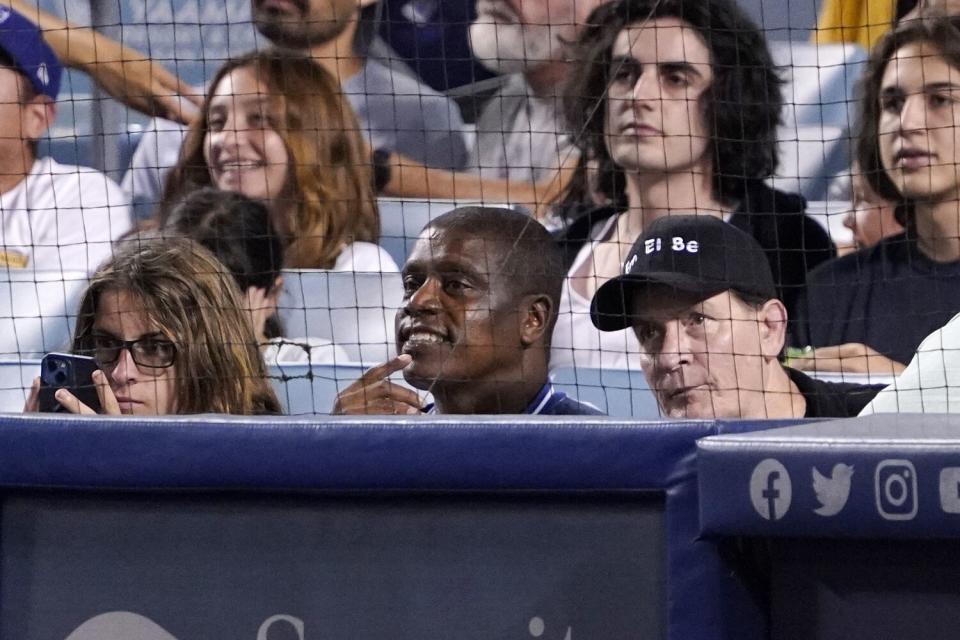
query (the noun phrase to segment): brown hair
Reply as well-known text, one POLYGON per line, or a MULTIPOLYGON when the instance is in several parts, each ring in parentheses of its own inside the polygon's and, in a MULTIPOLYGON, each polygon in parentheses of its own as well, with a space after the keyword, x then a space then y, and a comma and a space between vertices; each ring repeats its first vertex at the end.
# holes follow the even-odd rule
POLYGON ((714 78, 700 100, 700 112, 711 133, 709 149, 713 166, 712 188, 714 196, 726 202, 732 202, 744 196, 747 181, 765 178, 774 173, 778 160, 776 132, 782 109, 782 80, 778 75, 763 34, 733 0, 618 0, 598 6, 588 18, 572 57, 577 62, 568 77, 564 93, 564 114, 582 158, 579 180, 570 188, 580 192, 566 200, 584 200, 588 186, 585 180, 586 161, 594 160, 599 168, 599 191, 616 206, 625 205, 623 173, 609 155, 605 125, 609 85, 611 79, 613 46, 620 32, 632 25, 667 17, 677 18, 690 25, 702 39, 709 51, 714 78))
POLYGON ((98 270, 81 300, 72 348, 79 353, 93 352, 92 331, 101 297, 107 291, 125 291, 140 302, 147 317, 177 348, 175 392, 177 414, 218 413, 243 415, 281 413, 280 405, 266 378, 266 370, 246 313, 242 307, 238 288, 228 270, 206 249, 196 242, 180 238, 134 237, 125 241, 110 261, 98 270))
POLYGON ((208 129, 209 100, 215 89, 228 74, 237 69, 251 68, 273 99, 272 108, 279 116, 276 130, 285 143, 291 164, 284 196, 271 204, 276 228, 289 234, 285 265, 292 268, 331 268, 345 245, 357 241, 377 242, 379 235, 379 219, 373 187, 372 169, 354 112, 342 97, 340 87, 329 73, 306 56, 270 49, 234 58, 225 63, 214 77, 200 114, 186 136, 179 160, 167 179, 160 216, 162 225, 169 214, 169 207, 195 189, 213 185, 204 155, 204 143, 208 129))
MULTIPOLYGON (((881 161, 879 145, 879 123, 881 115, 880 96, 884 74, 890 60, 898 50, 907 45, 918 42, 927 42, 933 45, 950 66, 960 69, 960 17, 928 17, 906 21, 894 30, 884 35, 876 44, 869 59, 860 87, 860 114, 858 120, 857 145, 856 151, 861 173, 877 196, 893 202, 903 202, 903 197, 887 173, 881 161)), ((898 212, 898 221, 902 215, 898 212)))

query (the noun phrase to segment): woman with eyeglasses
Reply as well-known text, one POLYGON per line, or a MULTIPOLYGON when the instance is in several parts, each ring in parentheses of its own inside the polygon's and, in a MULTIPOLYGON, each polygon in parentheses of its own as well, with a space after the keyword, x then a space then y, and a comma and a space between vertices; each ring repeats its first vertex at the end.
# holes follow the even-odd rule
MULTIPOLYGON (((94 356, 101 368, 93 376, 104 414, 147 415, 213 413, 234 414, 280 414, 280 405, 267 381, 265 368, 237 287, 228 270, 206 249, 191 240, 133 237, 95 275, 81 301, 72 349, 75 353, 94 356)), ((91 414, 95 412, 63 388, 54 395, 58 402, 71 413, 91 414)), ((35 380, 24 411, 36 411, 40 378, 35 380)))

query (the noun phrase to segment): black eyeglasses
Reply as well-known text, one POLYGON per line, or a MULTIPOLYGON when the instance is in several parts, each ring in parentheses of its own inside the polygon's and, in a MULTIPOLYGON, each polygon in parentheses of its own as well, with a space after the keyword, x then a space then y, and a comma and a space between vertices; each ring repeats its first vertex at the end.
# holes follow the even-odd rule
POLYGON ((92 334, 93 356, 102 365, 113 365, 118 361, 123 350, 129 351, 135 364, 141 367, 156 369, 166 368, 172 366, 176 359, 177 351, 175 343, 165 339, 154 337, 145 337, 130 341, 118 339, 112 336, 101 334, 92 334))

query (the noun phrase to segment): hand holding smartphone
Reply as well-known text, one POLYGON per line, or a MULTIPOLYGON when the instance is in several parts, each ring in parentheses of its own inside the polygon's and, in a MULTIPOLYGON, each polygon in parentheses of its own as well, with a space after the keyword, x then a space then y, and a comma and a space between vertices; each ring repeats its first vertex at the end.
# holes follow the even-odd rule
POLYGON ((56 399, 54 395, 58 389, 66 389, 81 402, 97 413, 102 413, 102 408, 96 386, 92 378, 93 372, 101 368, 95 359, 91 357, 59 353, 50 353, 45 356, 41 363, 40 385, 38 397, 39 412, 69 412, 56 399))

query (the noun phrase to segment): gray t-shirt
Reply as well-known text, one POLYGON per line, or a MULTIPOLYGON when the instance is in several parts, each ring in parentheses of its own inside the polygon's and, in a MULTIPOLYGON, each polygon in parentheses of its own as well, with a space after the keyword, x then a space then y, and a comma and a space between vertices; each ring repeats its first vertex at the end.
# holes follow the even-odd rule
MULTIPOLYGON (((466 163, 467 152, 462 132, 464 127, 460 112, 453 101, 412 77, 369 58, 360 73, 342 83, 344 94, 356 113, 363 135, 372 148, 392 150, 429 166, 451 169, 462 169, 466 163)), ((155 118, 143 135, 121 185, 132 202, 138 218, 149 217, 161 198, 167 173, 177 163, 186 128, 171 121, 155 118)))
POLYGON ((577 151, 571 144, 567 129, 562 123, 559 97, 549 98, 534 96, 527 82, 520 73, 509 77, 504 84, 486 103, 477 121, 476 140, 467 163, 468 171, 479 172, 484 177, 529 181, 538 181, 549 176, 567 160, 576 157, 577 151))

